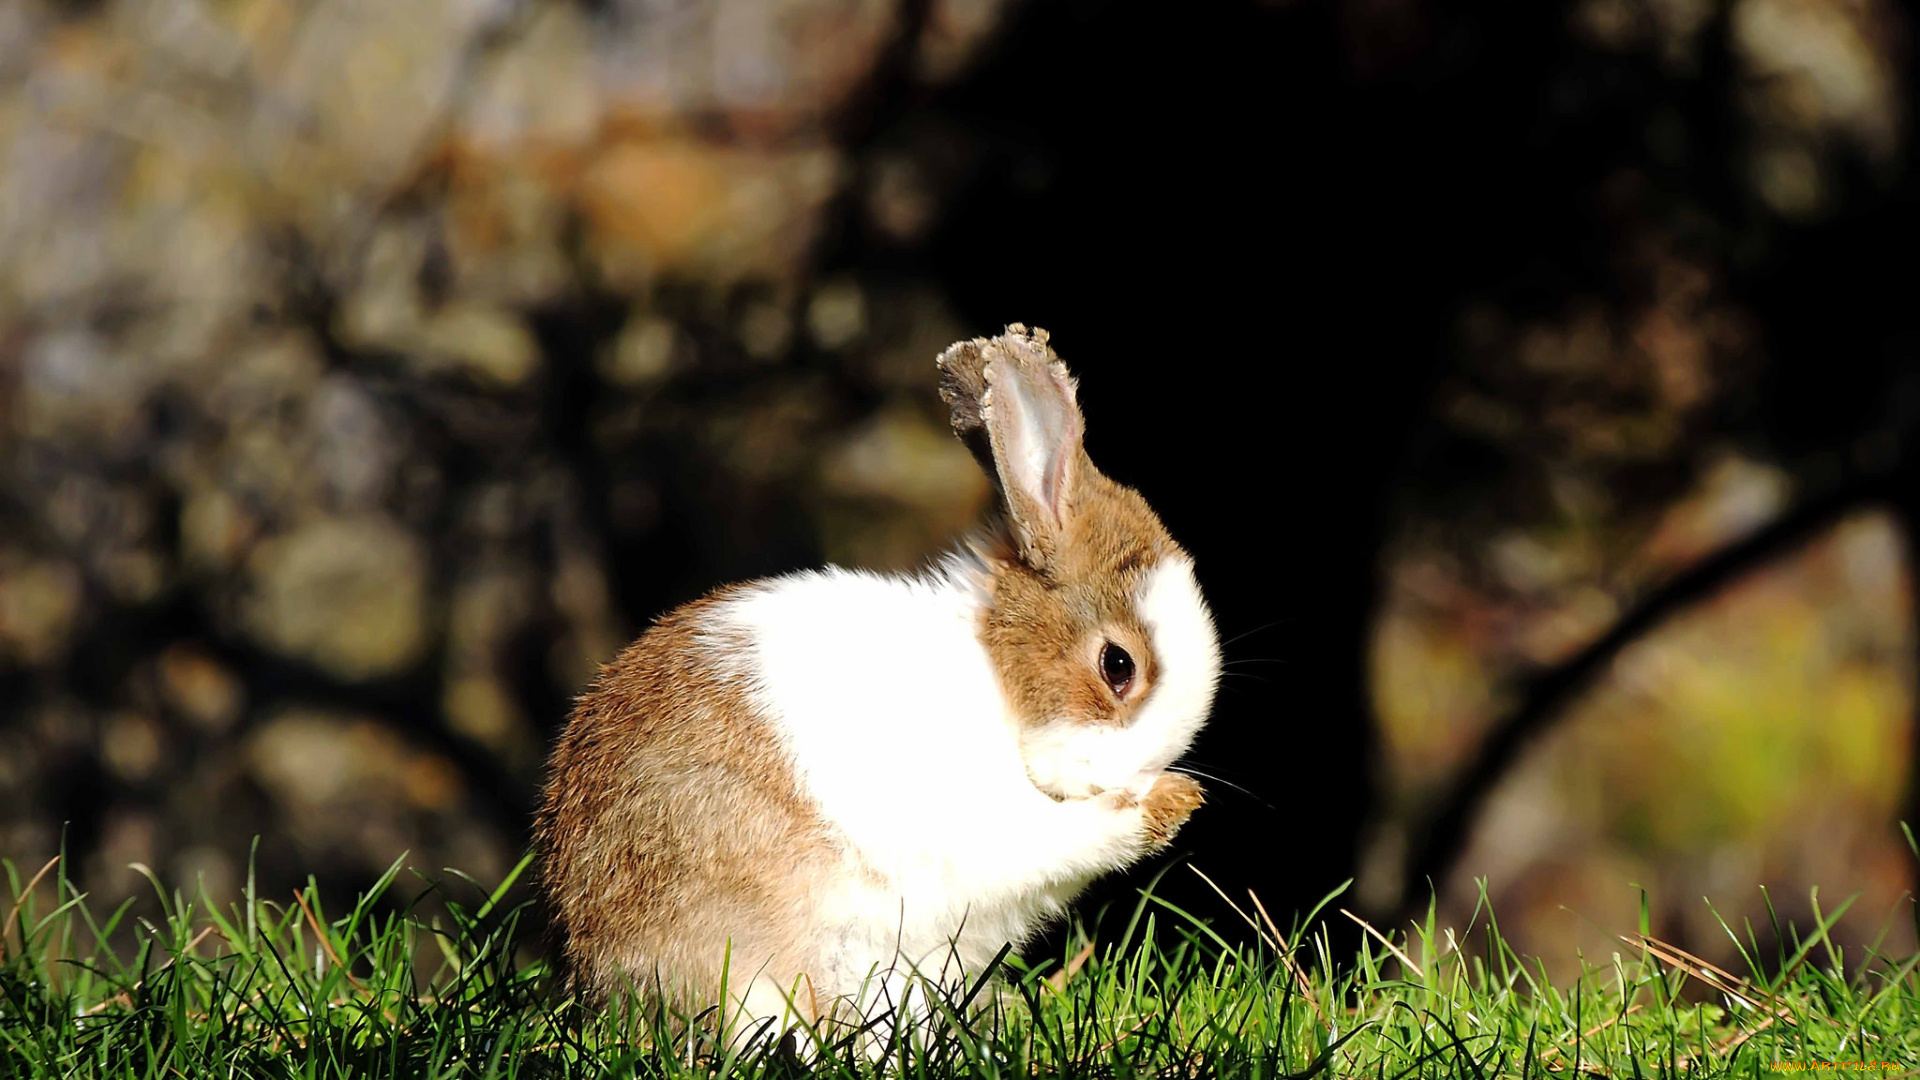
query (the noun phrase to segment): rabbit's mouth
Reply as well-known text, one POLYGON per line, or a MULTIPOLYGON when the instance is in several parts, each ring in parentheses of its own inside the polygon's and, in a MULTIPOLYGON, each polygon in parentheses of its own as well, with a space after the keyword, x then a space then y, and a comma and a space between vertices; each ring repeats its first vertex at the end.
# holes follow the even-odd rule
POLYGON ((1111 791, 1124 791, 1136 798, 1142 798, 1182 748, 1144 747, 1121 731, 1056 722, 1024 733, 1020 746, 1030 780, 1039 791, 1058 801, 1092 798, 1111 791))
POLYGON ((1136 802, 1144 798, 1165 770, 1143 770, 1127 783, 1116 788, 1107 788, 1094 783, 1081 783, 1068 786, 1047 782, 1029 773, 1029 777, 1040 792, 1057 802, 1091 799, 1105 794, 1112 790, 1122 790, 1131 800, 1136 802))
POLYGON ((1030 768, 1028 774, 1035 787, 1050 798, 1057 802, 1091 798, 1103 793, 1106 789, 1096 784, 1083 780, 1065 783, 1058 773, 1039 774, 1030 768))

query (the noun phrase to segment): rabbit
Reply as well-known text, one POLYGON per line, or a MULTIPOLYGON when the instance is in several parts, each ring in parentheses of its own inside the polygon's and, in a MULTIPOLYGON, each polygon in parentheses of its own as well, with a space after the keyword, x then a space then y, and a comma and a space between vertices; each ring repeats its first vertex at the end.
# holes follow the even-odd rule
POLYGON ((1086 456, 1075 382, 1041 330, 1013 324, 1001 336, 955 343, 936 360, 954 431, 984 465, 998 496, 983 527, 926 572, 897 576, 830 568, 723 587, 664 616, 605 667, 579 699, 553 753, 535 828, 540 880, 573 985, 597 1000, 624 989, 697 1007, 719 1001, 729 1031, 867 1015, 906 994, 910 977, 982 972, 1005 945, 1025 943, 1094 879, 1164 849, 1205 796, 1197 781, 1171 768, 1209 715, 1220 671, 1219 642, 1190 560, 1139 494, 1103 476, 1086 456))

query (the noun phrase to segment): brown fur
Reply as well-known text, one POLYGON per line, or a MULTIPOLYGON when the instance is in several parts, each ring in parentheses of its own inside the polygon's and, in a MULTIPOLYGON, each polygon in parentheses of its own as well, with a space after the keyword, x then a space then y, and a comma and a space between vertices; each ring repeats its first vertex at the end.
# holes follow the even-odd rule
POLYGON ((541 880, 575 985, 596 998, 618 991, 630 979, 642 993, 715 1001, 728 939, 739 962, 729 978, 743 987, 765 957, 773 957, 765 973, 787 987, 812 966, 813 957, 791 955, 811 892, 807 868, 831 862, 833 842, 727 663, 739 643, 719 639, 701 618, 728 593, 726 589, 669 613, 609 664, 580 699, 554 754, 534 835, 543 856, 541 880))
POLYGON ((1068 537, 1046 570, 1037 570, 1018 559, 1005 539, 989 544, 995 563, 994 599, 981 634, 1018 714, 1032 723, 1049 717, 1068 717, 1089 723, 1124 725, 1154 686, 1159 671, 1148 633, 1135 612, 1133 598, 1157 563, 1180 552, 1138 494, 1099 475, 1088 462, 1081 474, 1077 504, 1067 521, 1068 537), (1124 700, 1115 698, 1099 671, 1098 656, 1101 645, 1110 640, 1126 649, 1136 662, 1136 677, 1124 700))
POLYGON ((1074 383, 1049 345, 1047 332, 1013 323, 1001 337, 958 343, 940 357, 942 396, 950 406, 953 430, 972 447, 988 446, 982 462, 999 485, 1004 512, 976 548, 995 567, 994 602, 981 632, 1011 700, 1026 721, 1066 716, 1087 723, 1124 725, 1154 685, 1158 663, 1132 605, 1137 590, 1160 561, 1182 553, 1141 495, 1098 472, 1081 447, 1074 383), (992 387, 1009 365, 1050 373, 1061 386, 1076 424, 1064 461, 1059 505, 1042 506, 995 464, 997 453, 992 387), (1123 646, 1136 661, 1136 678, 1123 700, 1115 697, 1098 671, 1099 649, 1106 640, 1123 646))
POLYGON ((1148 850, 1155 853, 1169 846, 1175 833, 1204 802, 1204 791, 1194 779, 1182 773, 1166 772, 1158 778, 1142 804, 1148 827, 1148 850))

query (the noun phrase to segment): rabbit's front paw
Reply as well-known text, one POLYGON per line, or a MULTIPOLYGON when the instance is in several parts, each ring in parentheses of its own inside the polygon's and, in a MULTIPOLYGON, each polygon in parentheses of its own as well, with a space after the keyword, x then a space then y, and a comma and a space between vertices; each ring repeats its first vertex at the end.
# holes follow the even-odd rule
POLYGON ((1141 804, 1149 850, 1158 851, 1169 845, 1174 835, 1204 801, 1204 790, 1193 778, 1183 773, 1167 772, 1158 777, 1141 804))

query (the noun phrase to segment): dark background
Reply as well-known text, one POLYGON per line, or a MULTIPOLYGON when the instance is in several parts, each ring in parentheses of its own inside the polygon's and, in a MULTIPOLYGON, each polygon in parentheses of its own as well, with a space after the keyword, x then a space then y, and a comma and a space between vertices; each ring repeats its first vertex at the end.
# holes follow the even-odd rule
MULTIPOLYGON (((943 434, 930 361, 944 343, 1020 321, 1045 327, 1080 377, 1093 460, 1146 495, 1197 561, 1233 666, 1192 764, 1221 779, 1181 844, 1222 886, 1292 912, 1357 875, 1349 905, 1382 919, 1425 905, 1428 879, 1463 921, 1484 874, 1499 906, 1612 914, 1639 883, 1681 906, 1702 891, 1816 884, 1890 903, 1913 876, 1893 823, 1907 807, 1912 703, 1915 365, 1910 23, 1899 5, 1833 0, 1452 4, 1419 0, 1169 5, 1036 1, 711 5, 442 5, 357 23, 348 4, 29 5, 3 33, 14 143, 6 162, 8 299, 0 326, 0 538, 0 854, 36 865, 61 842, 96 890, 131 891, 131 860, 230 896, 257 832, 263 878, 351 892, 397 856, 498 876, 523 846, 542 753, 591 667, 660 612, 723 582, 832 560, 910 567, 971 520, 985 491, 943 434), (1627 763, 1672 756, 1661 728, 1692 721, 1716 750, 1683 768, 1762 786, 1737 751, 1777 738, 1655 695, 1665 711, 1580 712, 1635 646, 1681 616, 1748 624, 1762 608, 1805 632, 1770 653, 1704 658, 1737 718, 1768 693, 1751 668, 1788 669, 1804 693, 1778 722, 1876 761, 1866 773, 1804 760, 1792 831, 1758 811, 1671 833, 1719 804, 1670 784, 1635 804, 1497 802, 1577 722, 1623 744, 1627 763), (1514 815, 1577 821, 1584 878, 1491 862, 1514 815), (1382 645, 1408 626, 1457 647, 1476 705, 1423 705, 1429 661, 1382 645), (233 273, 216 289, 173 261, 200 244, 233 273), (1836 587, 1821 567, 1892 552, 1836 587), (94 250, 58 242, 84 222, 105 236, 94 250)), ((1662 906, 1663 930, 1703 950, 1694 922, 1662 906)), ((1200 885, 1176 874, 1172 894, 1205 905, 1200 885)), ((1096 900, 1128 897, 1139 876, 1103 885, 1096 900)), ((1530 944, 1561 951, 1546 921, 1530 944)))

